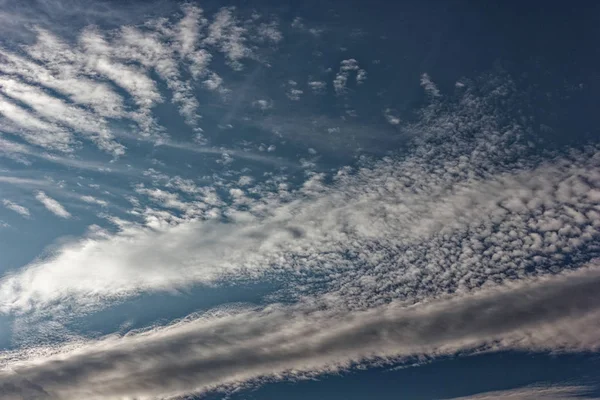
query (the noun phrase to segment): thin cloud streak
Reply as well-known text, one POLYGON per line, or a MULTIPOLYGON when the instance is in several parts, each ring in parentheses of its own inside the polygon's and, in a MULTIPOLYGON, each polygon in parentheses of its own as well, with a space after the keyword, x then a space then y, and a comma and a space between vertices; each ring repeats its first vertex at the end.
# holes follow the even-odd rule
POLYGON ((488 392, 469 396, 452 398, 452 400, 527 400, 531 399, 546 400, 576 400, 589 399, 587 400, 599 399, 595 396, 593 397, 587 396, 595 389, 591 387, 585 386, 538 385, 521 388, 499 391, 488 392))
POLYGON ((39 188, 40 187, 46 187, 50 185, 50 182, 46 180, 36 179, 25 178, 6 176, 0 176, 0 183, 6 183, 11 184, 19 186, 26 186, 39 188))
POLYGON ((48 196, 44 192, 40 191, 36 195, 36 199, 43 204, 46 209, 57 216, 66 219, 71 218, 71 214, 56 200, 48 196))

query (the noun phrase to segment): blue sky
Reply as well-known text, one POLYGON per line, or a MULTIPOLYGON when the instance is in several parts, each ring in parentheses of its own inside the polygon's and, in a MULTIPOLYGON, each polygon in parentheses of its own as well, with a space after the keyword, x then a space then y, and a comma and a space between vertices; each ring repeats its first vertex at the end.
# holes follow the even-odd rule
POLYGON ((472 2, 261 2, 93 1, 47 0, 25 3, 0 2, 0 392, 5 399, 52 399, 331 398, 482 399, 555 399, 598 398, 600 287, 600 149, 595 101, 598 89, 598 7, 589 1, 570 8, 551 2, 476 4, 472 2))

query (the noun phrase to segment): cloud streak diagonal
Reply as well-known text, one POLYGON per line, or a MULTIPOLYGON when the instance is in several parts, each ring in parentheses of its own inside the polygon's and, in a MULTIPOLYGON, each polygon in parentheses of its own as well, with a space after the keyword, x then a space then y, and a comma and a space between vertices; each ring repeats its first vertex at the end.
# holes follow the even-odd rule
POLYGON ((556 277, 525 281, 482 290, 475 294, 442 299, 411 307, 393 304, 367 311, 351 313, 312 310, 305 307, 270 306, 266 309, 201 317, 141 333, 78 344, 70 349, 53 349, 54 354, 37 359, 35 353, 6 355, 3 363, 13 371, 0 374, 4 399, 22 399, 22 391, 32 391, 42 398, 74 399, 84 397, 91 399, 133 398, 146 399, 212 390, 224 385, 239 385, 249 380, 330 372, 362 362, 378 362, 422 355, 439 355, 483 349, 517 349, 526 350, 550 348, 569 350, 593 350, 600 344, 598 332, 600 295, 600 268, 593 266, 556 277), (19 357, 30 357, 19 362, 19 357))

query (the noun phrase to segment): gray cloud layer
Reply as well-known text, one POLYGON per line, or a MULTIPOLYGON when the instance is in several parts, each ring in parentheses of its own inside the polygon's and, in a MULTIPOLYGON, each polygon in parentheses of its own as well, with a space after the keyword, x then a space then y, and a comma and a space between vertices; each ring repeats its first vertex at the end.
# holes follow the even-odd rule
POLYGON ((191 392, 203 392, 224 385, 238 385, 248 380, 329 372, 348 367, 355 362, 378 362, 423 354, 438 355, 478 349, 534 349, 595 350, 600 344, 600 308, 600 269, 595 266, 550 278, 540 278, 487 289, 471 295, 448 298, 408 307, 394 304, 362 312, 318 311, 306 306, 285 307, 273 306, 260 310, 251 310, 186 320, 171 326, 126 336, 81 343, 62 349, 39 349, 4 356, 4 364, 11 369, 0 374, 4 399, 42 398, 70 399, 165 398, 191 392))

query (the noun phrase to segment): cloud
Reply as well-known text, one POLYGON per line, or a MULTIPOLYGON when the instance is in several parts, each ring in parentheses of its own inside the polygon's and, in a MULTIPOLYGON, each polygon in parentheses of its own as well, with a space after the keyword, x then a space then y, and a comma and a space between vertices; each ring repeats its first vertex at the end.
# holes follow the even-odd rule
POLYGON ((278 24, 275 22, 271 22, 269 23, 262 23, 258 26, 257 31, 258 38, 275 43, 279 42, 284 38, 278 27, 278 24))
POLYGON ((15 212, 19 214, 24 217, 29 218, 30 216, 30 210, 25 207, 6 199, 3 199, 2 203, 6 208, 15 212))
POLYGON ((30 165, 32 163, 25 157, 31 154, 31 150, 26 145, 12 141, 6 140, 0 137, 0 154, 5 157, 9 158, 26 165, 30 165))
POLYGON ((156 178, 164 187, 138 187, 138 191, 162 209, 137 206, 132 213, 144 220, 103 238, 85 237, 55 249, 52 258, 31 264, 0 283, 0 296, 6 312, 29 312, 73 303, 85 308, 104 306, 115 300, 147 292, 176 290, 189 285, 250 278, 257 279, 274 274, 284 275, 290 291, 299 296, 322 294, 324 303, 342 298, 348 308, 363 309, 400 299, 413 303, 455 291, 467 292, 490 284, 554 273, 581 265, 600 254, 594 243, 600 235, 600 215, 597 210, 600 199, 599 150, 593 147, 549 156, 532 156, 526 143, 519 139, 522 130, 514 121, 481 114, 509 91, 491 90, 490 98, 475 97, 469 89, 455 104, 446 103, 438 109, 425 108, 423 120, 402 129, 416 132, 410 154, 368 162, 356 169, 343 168, 331 174, 310 174, 300 189, 290 190, 281 179, 245 186, 243 192, 253 194, 240 201, 236 185, 222 187, 223 198, 216 197, 214 192, 187 185, 193 191, 186 193, 175 180, 156 178), (321 276, 325 284, 321 286, 310 285, 312 275, 321 276), (454 123, 469 127, 461 130, 450 129, 454 123), (217 222, 215 216, 222 216, 228 222, 217 222))
POLYGON ((208 27, 208 36, 202 41, 208 45, 213 46, 221 51, 227 58, 231 66, 235 69, 242 69, 241 59, 252 56, 252 51, 246 44, 247 40, 245 36, 248 30, 240 25, 233 14, 234 8, 222 8, 214 17, 213 21, 208 27))
MULTIPOLYGON (((215 208, 205 200, 183 201, 179 195, 162 189, 139 187, 138 191, 164 207, 183 211, 187 217, 172 217, 166 214, 165 221, 180 221, 176 226, 153 219, 152 229, 134 226, 107 238, 86 238, 57 249, 52 259, 39 261, 1 283, 0 296, 9 305, 8 312, 70 301, 92 303, 133 295, 145 291, 170 290, 196 283, 209 283, 227 277, 268 273, 270 265, 284 265, 283 271, 305 270, 332 276, 328 286, 330 296, 344 296, 349 306, 363 307, 392 298, 418 299, 436 292, 475 289, 486 282, 501 281, 534 273, 546 273, 568 254, 573 266, 593 255, 593 239, 599 235, 600 217, 594 210, 594 191, 577 176, 587 176, 587 184, 600 184, 598 177, 588 174, 590 162, 578 155, 580 165, 569 160, 541 166, 537 169, 446 188, 435 185, 428 189, 425 181, 419 181, 421 193, 411 193, 400 178, 406 171, 399 164, 383 162, 380 166, 352 176, 340 171, 335 188, 324 186, 321 175, 312 177, 296 195, 253 201, 244 206, 247 219, 226 224, 204 220, 215 208), (537 215, 535 209, 545 203, 547 213, 537 215), (384 181, 389 191, 379 193, 384 181), (374 290, 394 285, 396 290, 374 290)), ((236 205, 216 205, 225 213, 237 213, 236 205)))
POLYGON ((104 200, 98 199, 92 196, 88 195, 85 195, 80 197, 81 200, 87 203, 92 204, 100 205, 100 206, 104 207, 108 206, 108 202, 107 202, 104 200))
POLYGON ((4 93, 8 98, 18 101, 28 106, 32 109, 40 116, 60 126, 66 127, 71 131, 83 132, 90 136, 91 139, 97 143, 100 148, 118 155, 124 152, 123 147, 114 141, 111 133, 106 125, 105 121, 82 109, 77 107, 70 106, 63 101, 48 94, 32 86, 26 85, 10 78, 0 78, 0 91, 4 93))
POLYGON ((23 399, 23 390, 33 390, 42 398, 80 399, 143 398, 167 397, 208 391, 227 385, 239 385, 251 380, 290 377, 332 372, 361 363, 385 363, 422 355, 437 356, 484 349, 534 349, 593 350, 600 345, 598 330, 600 271, 596 265, 579 271, 548 278, 529 280, 486 289, 466 296, 456 296, 407 307, 395 303, 365 311, 349 313, 337 310, 318 311, 309 304, 290 306, 272 306, 262 309, 219 312, 138 333, 70 344, 61 348, 35 349, 5 354, 2 361, 6 369, 0 375, 5 399, 23 399))
POLYGON ((33 187, 44 187, 49 186, 49 181, 40 179, 23 178, 21 177, 0 175, 0 183, 6 183, 16 185, 28 186, 33 187))
POLYGON ((347 59, 341 61, 339 70, 334 79, 333 84, 335 92, 339 95, 345 93, 347 90, 347 82, 350 76, 351 71, 356 73, 356 84, 362 84, 366 80, 367 74, 365 70, 359 67, 358 61, 355 59, 347 59))
POLYGON ((590 399, 598 399, 594 397, 585 396, 593 391, 593 388, 585 386, 571 386, 549 385, 541 385, 539 386, 530 386, 522 388, 499 391, 490 392, 458 398, 454 398, 454 400, 523 400, 530 399, 551 400, 590 399))
POLYGON ((241 68, 243 59, 254 57, 249 45, 267 40, 278 42, 282 38, 275 22, 257 22, 246 27, 239 24, 233 8, 223 8, 210 18, 205 17, 202 9, 186 3, 182 7, 183 15, 148 20, 143 26, 125 25, 117 29, 102 30, 96 25, 86 27, 77 33, 75 40, 61 36, 51 29, 36 25, 32 30, 33 39, 18 52, 0 47, 0 70, 3 74, 0 85, 0 115, 6 132, 21 136, 32 144, 52 150, 73 152, 78 145, 77 138, 81 135, 94 142, 99 148, 116 156, 124 155, 125 147, 114 139, 113 122, 127 120, 134 122, 143 136, 165 136, 152 111, 155 106, 165 101, 165 96, 159 88, 166 83, 171 101, 176 106, 187 124, 196 128, 201 117, 199 113, 200 104, 196 97, 196 81, 203 79, 204 88, 223 94, 227 93, 220 77, 209 69, 214 54, 222 53, 236 70, 241 68), (250 29, 259 33, 249 35, 250 29))
POLYGON ((427 73, 423 73, 421 76, 421 85, 424 89, 427 94, 432 97, 439 97, 440 95, 440 91, 427 73))
POLYGON ((327 85, 326 82, 322 81, 309 81, 308 84, 311 89, 314 93, 319 94, 323 93, 326 89, 327 85))
POLYGON ((222 86, 223 82, 223 80, 219 75, 215 73, 211 73, 209 77, 203 81, 203 85, 209 90, 213 91, 217 91, 223 94, 227 93, 229 91, 222 86))
MULTIPOLYGON (((85 170, 118 172, 122 173, 131 172, 116 166, 106 167, 106 163, 80 159, 73 157, 69 154, 65 155, 58 155, 53 153, 47 152, 25 144, 7 140, 0 138, 0 153, 5 157, 9 158, 26 165, 31 165, 36 161, 42 161, 64 166, 85 170)), ((70 147, 65 150, 70 151, 70 147)))
POLYGON ((44 205, 44 207, 57 216, 63 218, 71 218, 71 214, 56 200, 46 195, 43 191, 39 191, 36 195, 36 199, 44 205))
MULTIPOLYGON (((0 288, 0 302, 3 312, 23 312, 48 307, 59 308, 73 302, 84 308, 105 306, 106 302, 134 295, 143 291, 168 290, 185 287, 198 282, 214 282, 228 274, 242 273, 241 258, 247 258, 247 251, 258 250, 265 235, 273 231, 283 238, 293 235, 285 229, 276 226, 226 225, 209 222, 188 222, 174 226, 167 223, 169 215, 154 213, 150 225, 152 229, 133 226, 125 227, 118 236, 98 237, 94 236, 69 244, 54 255, 51 260, 42 261, 17 274, 4 278, 0 288)), ((148 191, 168 207, 188 207, 160 191, 148 191)), ((38 195, 38 199, 60 216, 67 216, 46 198, 38 195)))
POLYGON ((3 131, 10 132, 21 136, 30 143, 36 145, 46 148, 68 152, 72 151, 71 147, 73 140, 72 135, 64 128, 40 119, 27 110, 10 102, 4 97, 0 95, 0 116, 4 117, 3 122, 3 131))
POLYGON ((300 89, 297 88, 298 84, 297 82, 293 80, 289 80, 287 83, 288 88, 286 92, 286 96, 291 100, 294 101, 298 101, 301 97, 303 95, 304 91, 300 89))
POLYGON ((100 82, 81 76, 74 75, 70 69, 63 69, 59 71, 40 65, 25 58, 5 51, 0 51, 0 57, 3 61, 0 65, 0 70, 8 75, 18 76, 24 81, 31 84, 39 84, 44 87, 55 90, 68 97, 75 103, 91 107, 95 112, 104 117, 118 117, 123 116, 123 99, 104 82, 100 82))
POLYGON ((269 100, 264 99, 260 99, 253 102, 252 105, 257 108, 264 111, 265 110, 271 109, 273 106, 273 102, 269 100))
POLYGON ((391 108, 386 108, 384 111, 384 116, 389 124, 394 125, 398 125, 402 122, 400 118, 396 116, 394 110, 390 109, 391 108))
MULTIPOLYGON (((432 356, 493 349, 564 350, 597 350, 599 273, 593 258, 600 255, 600 148, 592 146, 560 152, 532 153, 525 119, 508 118, 496 105, 514 105, 514 84, 504 76, 487 79, 484 89, 466 80, 456 100, 447 100, 426 73, 420 81, 431 102, 413 123, 400 121, 393 109, 384 109, 384 116, 409 143, 403 152, 372 160, 364 156, 352 161, 357 166, 319 171, 315 165, 325 143, 339 155, 346 149, 383 144, 374 128, 327 117, 289 115, 262 121, 269 130, 303 145, 300 175, 283 170, 296 164, 246 151, 259 143, 244 144, 245 149, 193 146, 166 138, 152 111, 161 102, 170 101, 193 128, 200 120, 196 86, 222 95, 228 93, 222 77, 211 69, 224 59, 235 71, 260 60, 257 42, 271 46, 283 41, 276 23, 242 19, 234 8, 221 8, 214 16, 188 4, 180 15, 107 30, 89 26, 70 39, 48 29, 35 28, 33 40, 17 52, 0 48, 0 111, 4 132, 30 143, 0 142, 3 154, 52 160, 56 156, 36 154, 34 145, 55 152, 75 153, 82 139, 117 157, 126 150, 115 138, 142 137, 161 146, 216 156, 225 173, 197 177, 212 184, 147 169, 142 184, 131 183, 136 195, 125 221, 109 215, 116 227, 105 231, 94 226, 84 237, 60 241, 48 254, 0 279, 0 311, 17 321, 33 343, 38 321, 62 322, 150 292, 172 292, 198 285, 275 279, 285 287, 268 300, 286 296, 286 304, 193 317, 166 327, 96 340, 85 339, 60 347, 32 348, 0 353, 6 369, 0 372, 0 393, 6 398, 153 398, 240 384, 249 380, 331 372, 363 362, 377 363, 425 354, 432 356), (235 157, 276 166, 274 171, 236 171, 235 157), (113 125, 133 122, 139 133, 113 133, 113 125)), ((353 58, 342 61, 332 83, 336 94, 344 96, 367 79, 367 73, 353 58)), ((289 79, 283 87, 289 100, 301 100, 304 90, 325 91, 325 81, 308 81, 308 89, 289 79)), ((38 191, 35 198, 58 217, 72 217, 59 202, 38 191)), ((277 154, 289 152, 287 141, 264 140, 258 149, 277 154)), ((3 176, 0 183, 35 184, 35 180, 3 176)), ((78 196, 78 200, 106 207, 107 202, 92 196, 78 196)), ((263 111, 272 108, 271 100, 257 100, 251 105, 263 111)), ((23 215, 25 208, 5 199, 4 206, 23 215)), ((304 29, 300 20, 294 20, 294 27, 304 29)))

